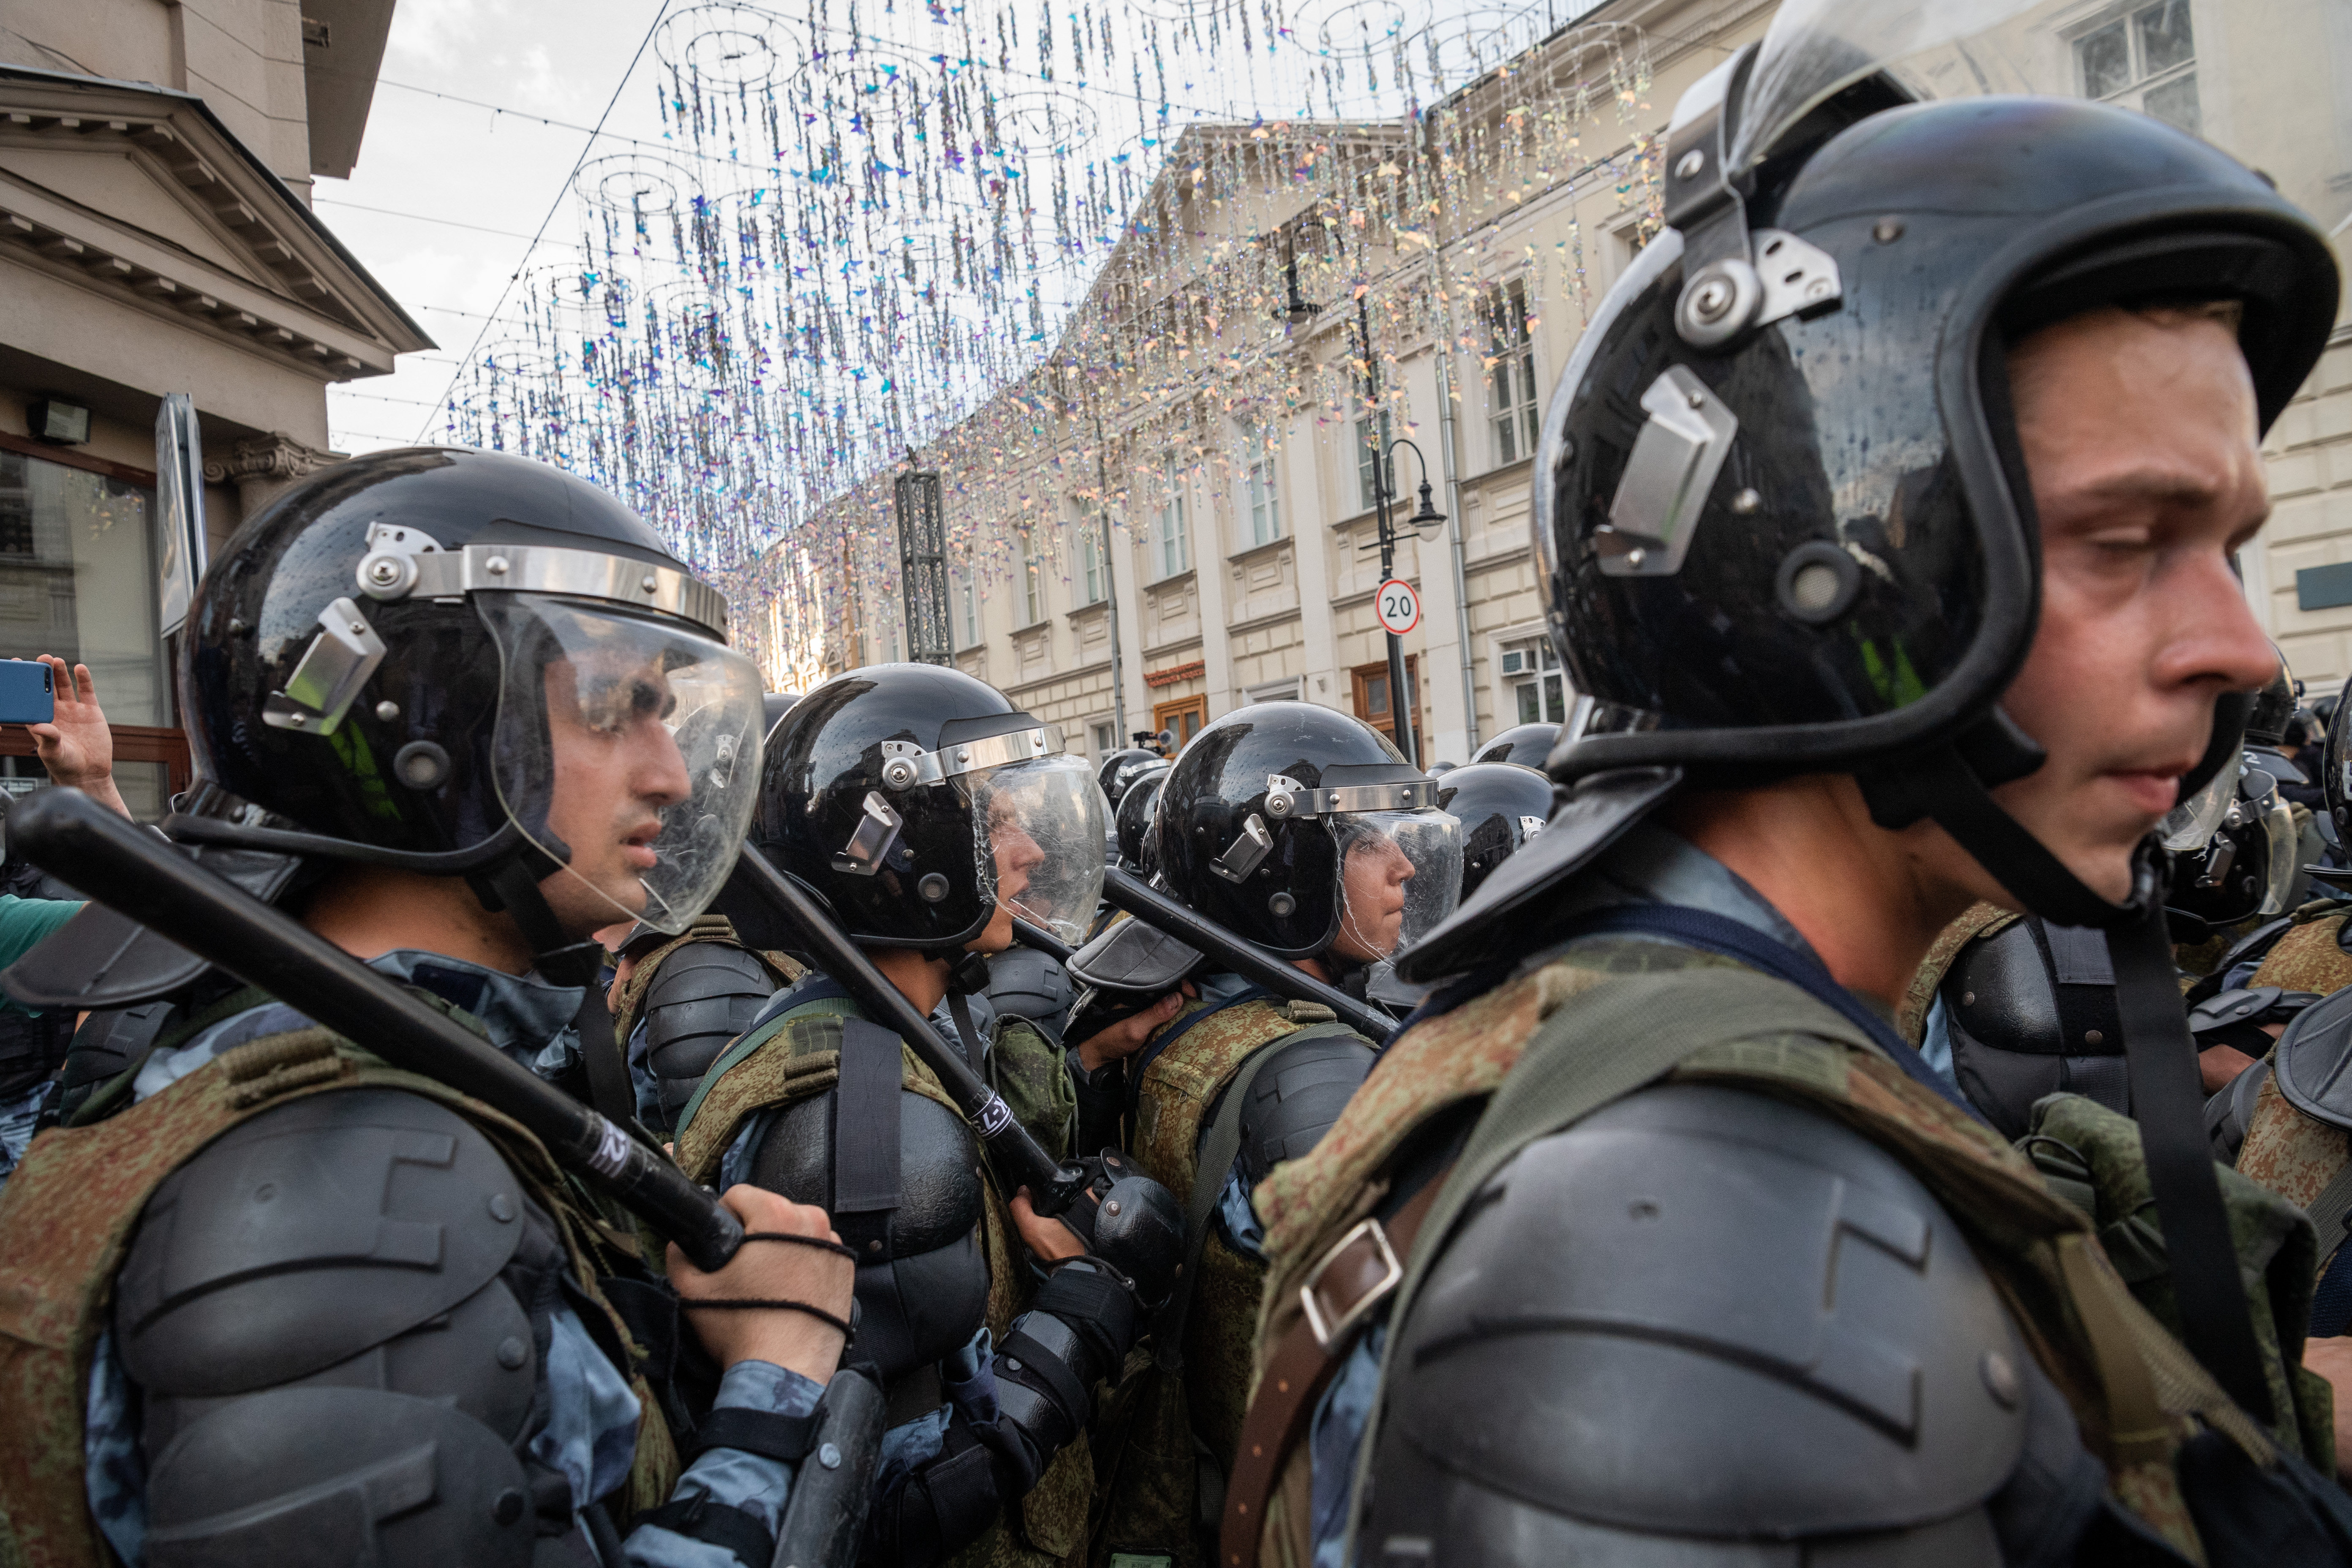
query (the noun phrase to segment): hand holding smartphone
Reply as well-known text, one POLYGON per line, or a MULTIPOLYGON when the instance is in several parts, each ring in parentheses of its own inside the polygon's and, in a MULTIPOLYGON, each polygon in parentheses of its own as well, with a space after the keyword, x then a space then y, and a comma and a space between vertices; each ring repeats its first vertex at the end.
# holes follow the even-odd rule
POLYGON ((48 724, 55 719, 55 692, 50 665, 12 658, 0 661, 0 724, 48 724))

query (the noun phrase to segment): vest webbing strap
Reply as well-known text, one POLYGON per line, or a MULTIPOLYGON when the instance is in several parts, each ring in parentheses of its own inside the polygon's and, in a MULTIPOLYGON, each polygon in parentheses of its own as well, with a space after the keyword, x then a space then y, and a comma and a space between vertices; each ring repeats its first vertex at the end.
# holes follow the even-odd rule
POLYGON ((808 994, 803 999, 755 1027, 726 1048, 707 1071, 677 1116, 675 1136, 681 1141, 707 1096, 730 1069, 744 1060, 792 1022, 807 1017, 830 1016, 846 1018, 862 1016, 845 990, 825 976, 818 975, 794 987, 796 992, 808 994))

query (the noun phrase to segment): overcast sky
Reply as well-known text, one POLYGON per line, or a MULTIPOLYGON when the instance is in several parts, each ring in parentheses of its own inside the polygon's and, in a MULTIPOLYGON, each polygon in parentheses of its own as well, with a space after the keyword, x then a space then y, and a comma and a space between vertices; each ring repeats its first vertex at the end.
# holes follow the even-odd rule
MULTIPOLYGON (((318 180, 313 196, 320 216, 441 346, 436 352, 403 356, 397 374, 336 385, 328 395, 336 449, 355 453, 412 443, 521 259, 589 139, 584 130, 601 115, 661 6, 661 0, 399 0, 361 154, 351 181, 318 180), (456 100, 471 99, 516 112, 501 113, 456 100)), ((662 136, 653 72, 642 64, 614 108, 607 131, 658 142, 662 136)), ((551 239, 571 239, 576 225, 568 201, 548 229, 551 239)))

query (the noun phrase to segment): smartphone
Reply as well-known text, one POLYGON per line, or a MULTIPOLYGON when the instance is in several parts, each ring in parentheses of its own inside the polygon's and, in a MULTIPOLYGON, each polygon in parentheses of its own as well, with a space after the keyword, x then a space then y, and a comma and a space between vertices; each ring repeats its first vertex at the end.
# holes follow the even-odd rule
POLYGON ((45 663, 13 659, 0 660, 0 724, 37 724, 52 722, 55 717, 52 668, 45 663))

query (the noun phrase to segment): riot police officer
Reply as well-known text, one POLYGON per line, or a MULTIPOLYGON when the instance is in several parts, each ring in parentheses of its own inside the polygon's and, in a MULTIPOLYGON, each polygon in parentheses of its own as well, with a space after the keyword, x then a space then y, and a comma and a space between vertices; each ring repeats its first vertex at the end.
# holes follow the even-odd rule
MULTIPOLYGON (((971 1547, 1001 1562, 1058 1563, 1081 1541, 1090 1472, 1084 1436, 1092 1385, 1117 1370, 1165 1279, 1132 1279, 1003 1186, 933 1077, 832 977, 816 972, 782 992, 713 1065, 678 1117, 677 1160, 698 1181, 743 1182, 827 1208, 857 1258, 858 1356, 882 1378, 890 1424, 867 1531, 870 1559, 922 1565, 971 1547), (1038 1286, 1015 1241, 1060 1265, 1038 1286)), ((1095 913, 1103 870, 1103 795, 1084 761, 1063 751, 1061 736, 972 677, 932 665, 870 666, 823 682, 800 700, 769 739, 753 840, 776 866, 813 891, 884 975, 925 1014, 986 984, 982 956, 1009 947, 1016 914, 1067 942, 1095 913)), ((1068 1153, 1067 1086, 1059 1098, 1028 1097, 1044 1113, 1030 1130, 1052 1154, 1068 1153)), ((955 1032, 976 1068, 1005 1083, 1005 1033, 985 1060, 982 1032, 964 1013, 955 1032)), ((1041 1040, 1026 1056, 1052 1080, 1062 1078, 1060 1051, 1041 1040)))
MULTIPOLYGON (((1559 382, 1535 465, 1535 534, 1550 637, 1581 697, 1549 769, 1570 794, 1542 835, 1399 963, 1406 978, 1442 985, 1317 1152, 1263 1184, 1255 1204, 1274 1254, 1257 1384, 1226 1513, 1222 1561, 1736 1561, 1759 1552, 1858 1563, 2201 1561, 2352 1560, 2344 1498, 2307 1463, 2327 1442, 2292 1378, 2301 1310, 2291 1267, 2250 1297, 2202 1129, 2148 840, 2166 811, 2212 776, 2231 742, 2216 708, 2275 668, 2230 563, 2267 510, 2258 439, 2314 365, 2335 317, 2336 268, 2322 236, 2256 174, 2165 124, 2097 103, 2016 98, 1923 104, 1830 9, 1794 11, 1684 95, 1664 145, 1666 224, 1611 289, 1559 382), (2155 1184, 2168 1249, 2130 1289, 2096 1258, 2093 1218, 2064 1204, 1887 1026, 1891 1009, 1940 928, 1979 898, 2108 933, 2140 1127, 2079 1096, 2063 1103, 2116 1179, 2155 1184)), ((2300 1222, 2272 1203, 2259 1226, 2292 1237, 2300 1222)))
POLYGON ((1554 798, 1549 778, 1539 771, 1539 755, 1536 763, 1477 762, 1444 773, 1438 793, 1438 805, 1459 821, 1463 865, 1460 898, 1465 901, 1501 864, 1534 838, 1550 815, 1554 798))
MULTIPOLYGON (((764 1564, 846 1322, 849 1277, 821 1212, 746 1187, 726 1196, 751 1229, 819 1246, 749 1246, 714 1275, 671 1251, 663 1285, 515 1123, 431 1080, 390 1070, 251 987, 179 1017, 67 1126, 38 1138, 0 1200, 0 1247, 20 1285, 0 1313, 15 1419, 6 1424, 6 1530, 65 1561, 444 1563, 581 1560, 764 1564)), ((310 929, 474 1021, 498 1047, 531 1063, 569 1059, 586 988, 533 970, 620 917, 683 928, 715 889, 750 810, 759 680, 724 642, 726 606, 625 507, 551 468, 493 453, 418 447, 366 456, 298 482, 214 562, 192 608, 180 681, 206 816, 173 821, 182 837, 300 861, 296 904, 310 929)))
MULTIPOLYGON (((1189 1198, 1185 1289, 1153 1326, 1153 1364, 1129 1374, 1102 1423, 1103 1467, 1113 1479, 1095 1531, 1097 1552, 1169 1553, 1185 1564, 1206 1561, 1249 1383, 1248 1348, 1265 1269, 1251 1193, 1272 1168, 1313 1148, 1370 1068, 1374 1045, 1317 1004, 1284 1001, 1129 920, 1112 928, 1071 961, 1078 980, 1139 999, 1181 986, 1183 1001, 1171 1016, 1151 1014, 1104 1054, 1114 1075, 1123 1056, 1130 1153, 1144 1172, 1189 1198)), ((1359 994, 1368 974, 1453 910, 1462 877, 1458 823, 1438 806, 1439 787, 1360 720, 1307 702, 1253 703, 1213 721, 1195 736, 1170 773, 1156 806, 1157 874, 1169 895, 1312 974, 1359 994)))

